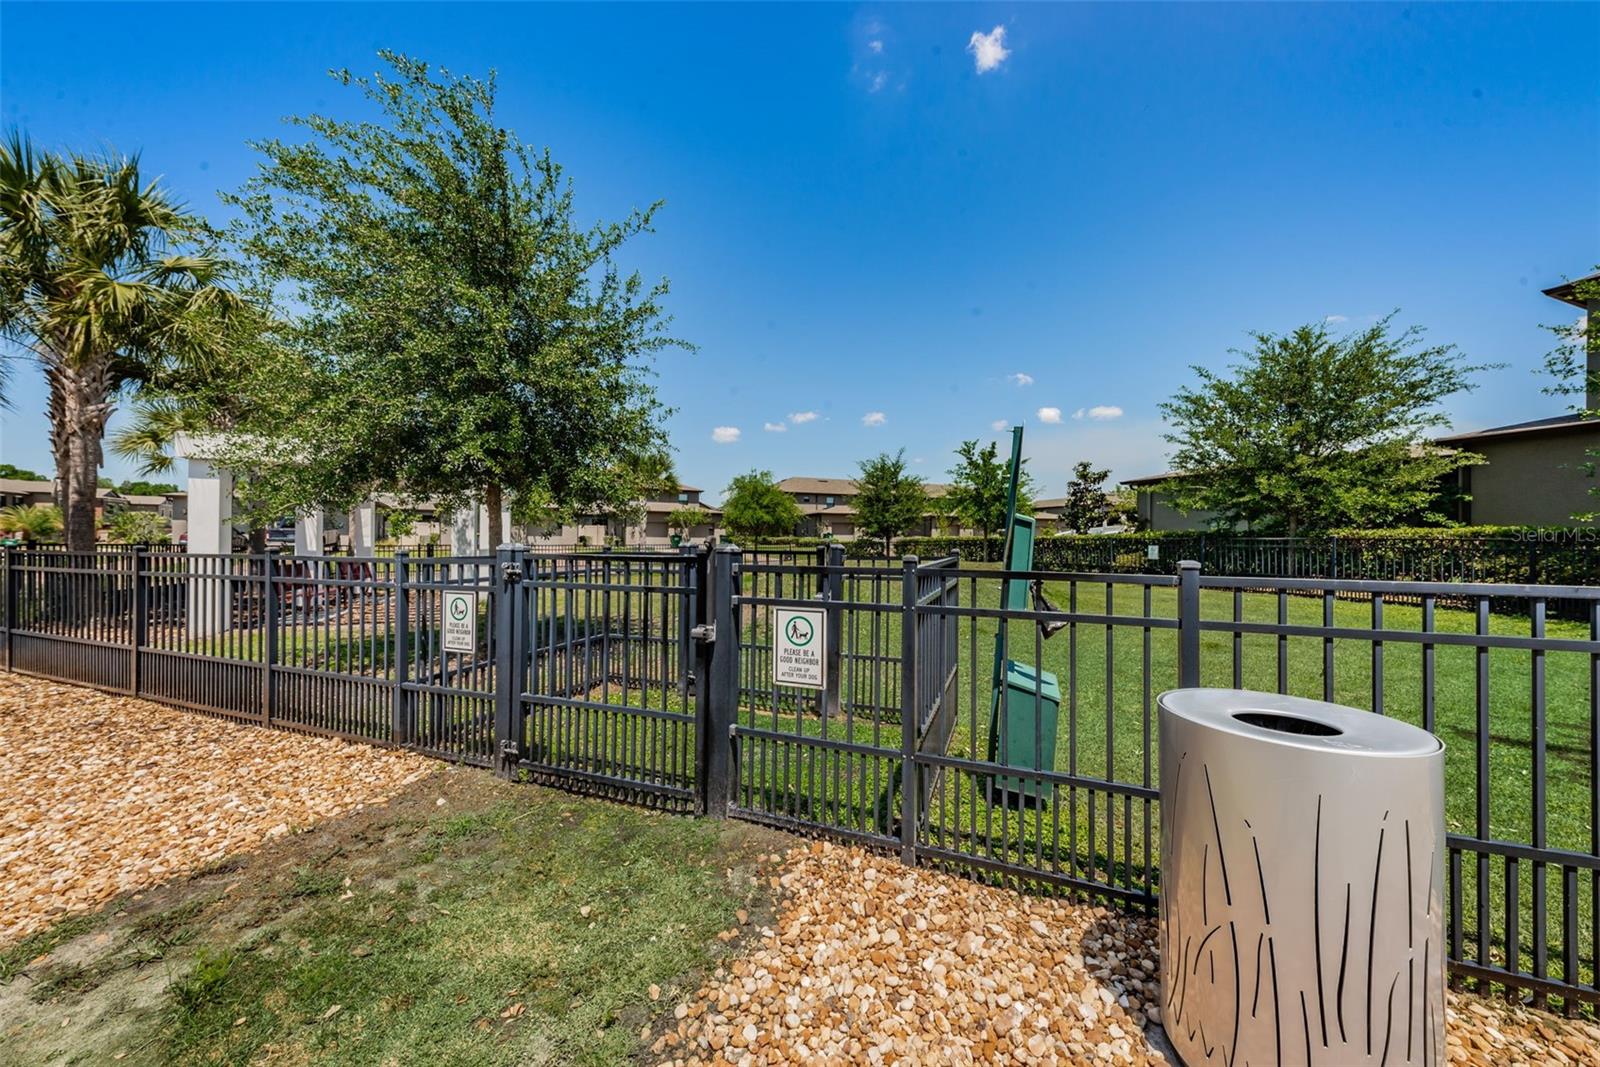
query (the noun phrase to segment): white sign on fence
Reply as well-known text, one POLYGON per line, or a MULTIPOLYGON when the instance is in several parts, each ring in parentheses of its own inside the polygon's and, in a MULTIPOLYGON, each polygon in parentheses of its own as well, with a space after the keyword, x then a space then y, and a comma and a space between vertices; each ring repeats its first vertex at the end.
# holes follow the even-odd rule
POLYGON ((443 620, 443 651, 448 652, 471 653, 477 650, 478 609, 478 594, 466 592, 445 592, 442 597, 443 620))
POLYGON ((826 622, 825 612, 820 609, 776 608, 775 612, 776 638, 774 642, 773 680, 776 684, 816 689, 823 689, 826 685, 826 671, 824 654, 826 622))

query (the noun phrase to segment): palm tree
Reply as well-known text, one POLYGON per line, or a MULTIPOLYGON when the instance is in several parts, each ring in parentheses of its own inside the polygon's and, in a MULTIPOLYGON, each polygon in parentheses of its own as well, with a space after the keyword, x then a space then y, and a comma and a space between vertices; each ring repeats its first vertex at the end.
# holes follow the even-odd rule
POLYGON ((241 306, 238 298, 220 284, 225 264, 210 254, 179 254, 175 249, 205 239, 204 223, 187 214, 154 183, 141 180, 138 159, 42 153, 15 130, 0 147, 0 336, 31 350, 44 371, 49 388, 48 415, 68 547, 79 552, 93 547, 97 476, 102 458, 104 429, 121 391, 154 383, 185 366, 204 361, 218 346, 219 324, 241 306))
POLYGON ((62 528, 62 513, 55 505, 18 505, 0 508, 0 531, 18 534, 26 541, 41 541, 55 536, 62 528))

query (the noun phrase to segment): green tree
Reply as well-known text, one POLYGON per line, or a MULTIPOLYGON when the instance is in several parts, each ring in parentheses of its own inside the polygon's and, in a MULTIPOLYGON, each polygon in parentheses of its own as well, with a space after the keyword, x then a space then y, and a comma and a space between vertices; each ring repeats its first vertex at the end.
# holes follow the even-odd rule
POLYGON ((112 541, 134 544, 164 544, 170 541, 170 522, 157 513, 131 510, 117 511, 107 522, 108 532, 112 541))
POLYGON ((723 507, 724 524, 735 539, 792 535, 803 520, 803 515, 793 498, 778 488, 777 483, 770 471, 754 470, 732 479, 726 491, 723 507))
POLYGON ((1104 488, 1110 470, 1094 468, 1089 461, 1080 461, 1074 466, 1073 475, 1067 486, 1067 494, 1062 511, 1062 521, 1065 526, 1079 534, 1087 533, 1091 528, 1104 524, 1108 513, 1107 495, 1104 488))
POLYGON ((886 559, 892 555, 892 540, 911 529, 928 510, 928 498, 921 479, 909 473, 903 449, 893 455, 885 453, 860 462, 854 504, 856 509, 858 530, 870 538, 883 540, 886 559))
POLYGON ((138 159, 40 153, 18 132, 0 146, 0 336, 31 350, 44 371, 49 391, 47 410, 68 546, 79 551, 93 548, 97 481, 106 424, 122 391, 155 383, 181 364, 207 359, 216 349, 217 323, 239 305, 236 297, 220 284, 225 264, 206 249, 207 230, 199 219, 186 213, 162 190, 141 176, 138 159))
POLYGON ((115 487, 119 493, 125 496, 130 495, 145 495, 154 496, 171 494, 177 492, 178 488, 176 484, 172 483, 143 480, 125 480, 115 487))
POLYGON ((708 510, 694 505, 685 505, 669 513, 666 522, 667 528, 686 536, 696 527, 705 526, 712 524, 713 517, 708 510))
POLYGON ((1485 367, 1468 364, 1452 345, 1424 345, 1418 326, 1393 333, 1390 315, 1366 329, 1336 338, 1321 324, 1305 325, 1285 335, 1257 333, 1253 350, 1235 352, 1241 359, 1226 376, 1196 365, 1199 385, 1184 388, 1162 408, 1174 430, 1165 436, 1175 447, 1173 463, 1185 476, 1162 487, 1180 509, 1213 511, 1222 525, 1248 524, 1254 530, 1298 535, 1343 526, 1380 527, 1418 511, 1440 522, 1435 506, 1442 477, 1482 458, 1433 446, 1429 436, 1449 422, 1438 406, 1445 398, 1472 388, 1471 375, 1485 367))
POLYGON ((7 463, 0 463, 0 478, 30 481, 50 481, 48 477, 31 470, 23 468, 7 463))
MULTIPOLYGON (((984 538, 1005 529, 1007 521, 1008 461, 1000 458, 998 442, 993 442, 981 447, 976 439, 962 442, 956 452, 958 463, 948 471, 952 482, 946 498, 966 525, 977 529, 984 538)), ((1020 475, 1017 506, 1019 514, 1030 514, 1033 484, 1024 459, 1020 475)))
POLYGON ((14 505, 0 510, 0 530, 18 535, 25 541, 42 541, 55 537, 63 529, 62 512, 56 505, 14 505))
POLYGON ((284 299, 268 339, 300 357, 280 364, 253 392, 263 399, 230 434, 230 466, 252 469, 263 510, 347 507, 381 489, 455 508, 480 500, 488 511, 491 540, 500 542, 502 502, 518 511, 525 500, 597 512, 637 501, 667 450, 661 406, 648 377, 648 359, 667 346, 690 347, 669 335, 664 280, 652 286, 618 268, 615 258, 629 240, 649 230, 658 204, 614 222, 583 226, 576 221, 571 185, 547 151, 535 154, 495 122, 496 81, 452 76, 398 54, 383 52, 391 71, 363 79, 338 71, 336 81, 360 90, 382 121, 350 121, 316 115, 290 120, 309 137, 304 143, 260 142, 261 171, 239 194, 224 198, 242 214, 234 236, 261 271, 260 283, 284 299))
MULTIPOLYGON (((1546 355, 1543 370, 1554 380, 1544 388, 1547 394, 1579 397, 1583 403, 1573 402, 1573 410, 1589 418, 1600 418, 1600 410, 1589 408, 1588 395, 1600 393, 1600 383, 1591 376, 1590 367, 1600 365, 1600 316, 1592 312, 1575 325, 1570 323, 1545 326, 1556 338, 1556 347, 1546 355)), ((1592 308, 1600 299, 1600 276, 1578 280, 1574 285, 1574 299, 1592 308)), ((1585 453, 1591 458, 1584 465, 1589 476, 1594 478, 1600 456, 1600 449, 1590 449, 1585 453)), ((1573 520, 1588 522, 1600 517, 1600 510, 1572 515, 1573 520)), ((1590 488, 1590 494, 1600 496, 1600 485, 1590 488)))

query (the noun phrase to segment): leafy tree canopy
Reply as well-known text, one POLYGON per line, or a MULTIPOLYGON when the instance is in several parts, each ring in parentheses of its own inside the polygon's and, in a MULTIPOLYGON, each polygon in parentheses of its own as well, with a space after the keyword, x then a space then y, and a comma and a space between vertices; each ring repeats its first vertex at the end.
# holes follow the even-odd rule
POLYGON ((666 524, 669 529, 681 532, 686 532, 696 527, 708 525, 712 522, 712 515, 708 510, 694 505, 686 505, 676 509, 668 514, 666 524))
POLYGON ((1104 486, 1109 474, 1108 469, 1096 469, 1089 461, 1080 461, 1074 466, 1072 479, 1068 482, 1066 499, 1062 511, 1062 522, 1064 526, 1080 534, 1088 532, 1091 528, 1105 524, 1109 510, 1106 492, 1104 486))
POLYGON ((47 411, 68 547, 81 552, 93 548, 97 482, 105 428, 120 394, 158 386, 167 375, 210 359, 218 351, 219 327, 241 308, 237 295, 224 285, 229 265, 212 253, 209 229, 142 173, 138 158, 40 152, 19 132, 0 144, 0 336, 34 354, 50 389, 47 411))
MULTIPOLYGON (((951 486, 946 496, 957 513, 967 525, 975 528, 986 538, 1006 528, 1009 460, 1000 458, 998 441, 981 447, 976 439, 962 442, 956 453, 958 461, 950 470, 951 486)), ((1034 484, 1023 459, 1017 503, 1019 513, 1030 513, 1034 484)))
POLYGON ((1439 406, 1445 398, 1472 388, 1471 375, 1487 366, 1468 364, 1452 345, 1425 345, 1418 326, 1394 332, 1391 315, 1362 330, 1334 337, 1323 324, 1304 325, 1287 334, 1255 333, 1255 343, 1225 375, 1197 366, 1198 385, 1181 389, 1162 409, 1174 429, 1165 438, 1175 446, 1173 465, 1185 475, 1163 486, 1179 509, 1215 512, 1221 525, 1245 524, 1259 532, 1304 534, 1341 526, 1381 527, 1412 513, 1443 521, 1436 508, 1441 477, 1482 458, 1434 446, 1429 437, 1449 422, 1439 406))
POLYGON ((657 204, 614 222, 579 225, 570 183, 547 151, 536 154, 495 122, 496 79, 458 78, 396 53, 382 52, 390 71, 362 79, 342 70, 334 78, 362 93, 382 114, 379 121, 351 121, 316 115, 290 120, 309 136, 304 142, 260 141, 261 173, 227 201, 242 214, 233 234, 283 308, 267 339, 296 357, 273 362, 253 393, 263 401, 235 425, 233 467, 253 470, 261 506, 270 512, 314 506, 347 507, 378 490, 435 500, 448 509, 481 499, 497 541, 503 499, 517 509, 602 509, 637 499, 667 452, 662 407, 648 378, 649 360, 668 346, 688 347, 668 333, 665 280, 652 285, 618 267, 614 258, 628 240, 649 230, 657 204))
POLYGON ((23 468, 7 463, 0 463, 0 478, 30 481, 51 481, 49 477, 31 470, 23 468))
POLYGON ((754 470, 733 479, 727 488, 723 505, 724 524, 735 539, 748 539, 766 536, 783 536, 793 534, 803 520, 803 515, 793 498, 779 489, 771 471, 754 470))
POLYGON ((884 453, 860 463, 854 502, 857 514, 858 531, 873 539, 883 541, 886 557, 892 553, 892 539, 909 531, 927 510, 927 495, 921 479, 909 473, 903 449, 893 455, 884 453))
MULTIPOLYGON (((1590 407, 1589 395, 1600 395, 1600 384, 1590 372, 1590 366, 1600 365, 1600 315, 1591 312, 1575 324, 1569 323, 1545 326, 1556 338, 1556 346, 1545 358, 1543 370, 1553 379, 1544 392, 1555 395, 1574 396, 1582 399, 1582 404, 1574 400, 1573 409, 1591 418, 1600 418, 1600 411, 1590 407)), ((1574 284, 1574 297, 1591 308, 1600 302, 1600 278, 1586 278, 1574 284)), ((1589 458, 1583 466, 1591 479, 1596 475, 1600 449, 1590 449, 1585 453, 1589 458)), ((1575 521, 1590 522, 1600 517, 1600 509, 1572 515, 1575 521)), ((1589 489, 1591 496, 1600 496, 1600 484, 1589 489)))
POLYGON ((151 512, 124 510, 113 515, 107 523, 108 532, 112 541, 134 544, 164 544, 170 541, 170 523, 160 515, 151 512))

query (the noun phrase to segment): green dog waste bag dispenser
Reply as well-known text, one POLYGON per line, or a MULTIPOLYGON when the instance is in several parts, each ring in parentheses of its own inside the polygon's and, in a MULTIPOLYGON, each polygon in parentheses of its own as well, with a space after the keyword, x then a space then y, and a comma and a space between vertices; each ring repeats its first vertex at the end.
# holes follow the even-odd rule
MULTIPOLYGON (((997 625, 987 758, 990 763, 1032 771, 1054 771, 1058 717, 1061 695, 1057 676, 1041 667, 1008 658, 1008 623, 1002 618, 997 625)), ((1014 427, 1008 489, 1008 521, 1000 599, 1003 610, 1054 610, 1044 597, 1040 583, 1009 576, 1011 572, 1032 570, 1036 520, 1017 511, 1021 472, 1022 427, 1014 427)), ((1052 785, 1032 777, 998 774, 991 781, 991 800, 1007 804, 1038 803, 1052 796, 1052 785)), ((1049 637, 1066 623, 1040 621, 1043 637, 1049 637)))

